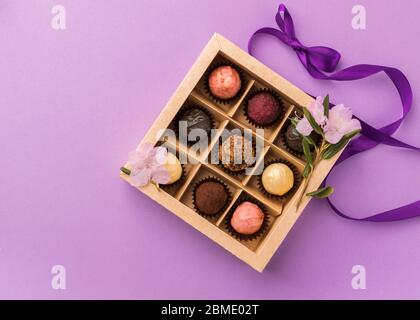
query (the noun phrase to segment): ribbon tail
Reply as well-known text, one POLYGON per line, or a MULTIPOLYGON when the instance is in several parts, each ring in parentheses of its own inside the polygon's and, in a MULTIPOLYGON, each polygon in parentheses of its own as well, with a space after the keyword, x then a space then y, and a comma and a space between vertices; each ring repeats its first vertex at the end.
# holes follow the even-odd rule
MULTIPOLYGON (((301 62, 311 76, 319 80, 352 81, 367 78, 378 73, 383 72, 390 78, 398 92, 401 100, 402 108, 402 116, 391 123, 379 129, 370 125, 359 118, 362 124, 362 136, 352 141, 344 151, 336 165, 357 154, 371 149, 381 143, 397 147, 420 151, 420 148, 411 145, 400 141, 390 136, 399 128, 411 109, 413 98, 412 88, 404 73, 395 68, 377 65, 362 64, 353 66, 347 68, 329 75, 323 72, 333 73, 340 60, 341 56, 339 52, 331 48, 318 46, 319 47, 304 47, 295 37, 295 32, 293 20, 285 5, 281 4, 276 16, 276 21, 280 29, 275 32, 272 28, 265 28, 261 29, 256 33, 267 33, 275 36, 284 43, 295 50, 301 62)), ((333 204, 331 199, 328 199, 331 208, 339 215, 345 218, 354 220, 380 222, 402 220, 420 216, 420 201, 360 219, 351 217, 350 215, 341 211, 333 204)), ((249 52, 251 53, 252 45, 255 33, 249 41, 249 52)), ((326 184, 327 177, 324 182, 326 184)))

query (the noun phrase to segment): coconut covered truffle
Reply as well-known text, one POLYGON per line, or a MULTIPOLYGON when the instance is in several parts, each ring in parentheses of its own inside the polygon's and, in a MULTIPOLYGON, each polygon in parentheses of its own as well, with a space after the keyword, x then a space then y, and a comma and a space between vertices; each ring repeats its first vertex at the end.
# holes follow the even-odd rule
POLYGON ((247 139, 240 135, 230 135, 222 144, 219 149, 219 159, 224 167, 229 170, 235 172, 241 171, 250 166, 254 163, 254 155, 255 153, 251 141, 247 139))
POLYGON ((241 79, 238 71, 230 66, 221 66, 212 71, 209 77, 208 81, 210 92, 216 97, 223 100, 227 100, 235 97, 241 88, 241 79))
POLYGON ((237 232, 244 235, 250 235, 254 234, 259 231, 264 221, 264 214, 260 207, 253 203, 246 201, 239 205, 236 209, 233 214, 230 222, 233 229, 237 232))

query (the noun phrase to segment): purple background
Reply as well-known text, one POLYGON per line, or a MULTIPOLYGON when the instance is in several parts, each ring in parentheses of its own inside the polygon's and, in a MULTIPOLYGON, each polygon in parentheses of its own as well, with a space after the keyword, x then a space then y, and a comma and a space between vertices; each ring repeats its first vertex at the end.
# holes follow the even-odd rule
MULTIPOLYGON (((217 31, 245 49, 251 32, 262 26, 273 26, 278 1, 188 0, 168 1, 106 0, 59 0, 67 8, 67 31, 54 31, 50 25, 53 0, 3 0, 0 5, 0 166, 2 170, 0 186, 0 298, 199 298, 266 298, 275 299, 298 298, 420 298, 420 220, 381 224, 351 222, 336 216, 323 200, 312 201, 263 274, 259 274, 120 179, 117 170, 154 121, 213 33, 217 31), (65 265, 67 272, 67 290, 52 290, 50 269, 57 264, 65 265), (352 265, 363 264, 367 270, 367 289, 355 291, 351 288, 352 265)), ((411 81, 415 95, 420 84, 420 49, 417 39, 420 26, 417 0, 404 0, 396 7, 395 1, 295 1, 285 2, 294 17, 299 38, 307 45, 328 45, 340 50, 344 57, 341 67, 363 62, 401 67, 411 81), (354 31, 351 26, 351 8, 358 3, 365 5, 367 12, 367 31, 354 31)), ((381 146, 336 168, 331 181, 337 191, 334 198, 341 207, 362 216, 418 200, 420 185, 420 154, 381 146)), ((306 73, 293 52, 272 38, 262 36, 256 51, 257 57, 296 85, 312 93, 331 94, 335 102, 343 102, 352 107, 356 114, 379 126, 389 122, 400 114, 398 97, 391 84, 384 76, 349 84, 314 81, 306 73)), ((420 112, 417 98, 412 112, 396 137, 420 146, 419 128, 420 112)))

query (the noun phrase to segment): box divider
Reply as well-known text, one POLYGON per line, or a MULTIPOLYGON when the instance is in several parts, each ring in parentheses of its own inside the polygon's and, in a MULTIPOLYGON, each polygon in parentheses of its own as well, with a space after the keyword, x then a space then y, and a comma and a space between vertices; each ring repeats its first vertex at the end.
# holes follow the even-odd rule
POLYGON ((184 182, 179 189, 175 196, 176 199, 180 201, 185 192, 191 183, 202 166, 201 162, 197 164, 193 165, 191 169, 190 170, 189 174, 184 182))
POLYGON ((229 212, 232 207, 238 199, 242 193, 243 191, 242 189, 238 189, 232 197, 232 200, 229 206, 228 207, 219 218, 216 223, 216 226, 220 227, 222 223, 226 216, 229 212))
POLYGON ((255 82, 255 80, 254 79, 250 79, 241 96, 239 99, 231 109, 228 113, 228 116, 232 118, 238 109, 239 109, 243 102, 245 98, 251 90, 255 82))
POLYGON ((279 135, 285 124, 295 108, 295 106, 294 105, 290 105, 286 111, 285 115, 284 117, 271 136, 269 140, 270 143, 274 143, 274 142, 279 135))
POLYGON ((245 187, 253 176, 258 167, 261 163, 262 162, 264 162, 265 157, 267 153, 270 148, 271 147, 267 145, 266 147, 265 145, 263 152, 256 161, 256 164, 249 175, 246 175, 242 183, 245 187))
POLYGON ((229 119, 225 119, 220 125, 215 136, 211 138, 211 141, 209 146, 207 152, 204 153, 200 160, 202 161, 200 162, 206 163, 208 162, 208 158, 214 147, 218 141, 224 129, 225 129, 229 122, 229 119))
POLYGON ((273 206, 270 202, 265 199, 262 195, 257 193, 250 189, 246 187, 243 187, 244 191, 246 192, 254 198, 272 210, 278 213, 279 214, 275 216, 277 217, 280 216, 284 210, 284 206, 278 207, 273 206), (280 213, 279 211, 280 209, 280 213))
POLYGON ((274 150, 287 160, 291 162, 296 165, 297 165, 302 171, 305 166, 306 165, 304 161, 290 154, 277 145, 271 144, 271 148, 274 150))

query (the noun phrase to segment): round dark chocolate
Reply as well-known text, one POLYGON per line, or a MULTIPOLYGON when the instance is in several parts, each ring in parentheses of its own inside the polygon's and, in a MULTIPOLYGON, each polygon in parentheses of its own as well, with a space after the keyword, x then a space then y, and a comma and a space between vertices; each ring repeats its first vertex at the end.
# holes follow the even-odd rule
POLYGON ((211 129, 212 125, 212 121, 209 115, 205 112, 199 108, 189 108, 182 113, 179 118, 179 122, 184 121, 187 123, 187 134, 188 134, 194 129, 201 129, 207 131, 211 129))
POLYGON ((292 150, 299 153, 303 153, 302 141, 300 136, 293 124, 289 124, 285 132, 285 142, 288 147, 292 150))
MULTIPOLYGON (((292 150, 299 153, 303 153, 303 149, 301 136, 300 135, 297 131, 293 124, 290 123, 287 128, 284 134, 285 142, 288 147, 292 150)), ((315 143, 319 142, 319 136, 314 132, 312 132, 310 136, 315 143)))
POLYGON ((228 195, 224 185, 221 183, 214 181, 209 181, 201 183, 196 189, 194 196, 195 201, 195 205, 198 211, 204 214, 209 215, 213 215, 219 213, 224 207, 228 199, 228 195))
POLYGON ((256 94, 248 101, 247 108, 247 114, 249 119, 258 125, 264 126, 265 125, 269 125, 273 123, 278 119, 281 114, 281 107, 280 103, 276 97, 272 94, 268 92, 261 92, 256 94))

